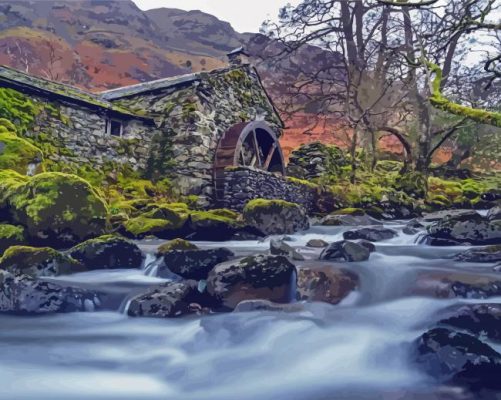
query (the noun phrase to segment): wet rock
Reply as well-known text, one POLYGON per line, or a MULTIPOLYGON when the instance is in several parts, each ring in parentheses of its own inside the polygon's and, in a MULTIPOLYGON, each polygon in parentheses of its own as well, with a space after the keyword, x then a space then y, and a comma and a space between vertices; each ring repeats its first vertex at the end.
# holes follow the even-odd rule
POLYGON ((321 239, 310 239, 306 244, 307 247, 316 248, 322 248, 327 247, 329 243, 321 239))
POLYGON ((163 253, 163 262, 159 265, 158 272, 158 276, 163 277, 169 277, 169 271, 174 273, 186 279, 193 279, 197 280, 206 279, 209 273, 216 265, 229 260, 234 256, 233 252, 226 248, 215 248, 217 249, 193 250, 173 250, 163 253))
POLYGON ((235 307, 234 312, 243 312, 262 311, 283 312, 288 313, 299 312, 304 311, 304 306, 300 304, 282 304, 276 303, 266 300, 246 300, 241 302, 235 307))
POLYGON ((333 304, 337 304, 357 288, 359 281, 358 276, 352 272, 346 269, 325 266, 317 268, 307 267, 298 268, 298 276, 296 298, 299 301, 319 301, 333 304))
POLYGON ((297 250, 283 241, 282 240, 272 239, 270 242, 270 253, 273 255, 283 255, 291 258, 294 260, 302 261, 304 258, 297 250))
POLYGON ((500 220, 501 218, 501 206, 497 206, 492 208, 488 211, 486 218, 487 216, 487 219, 492 221, 495 220, 500 220))
POLYGON ((173 250, 197 250, 198 248, 197 246, 186 240, 177 238, 164 243, 158 247, 157 252, 157 256, 162 256, 163 254, 173 250))
POLYGON ((131 299, 127 311, 128 315, 134 317, 154 317, 159 318, 176 317, 195 312, 210 304, 209 298, 198 290, 198 286, 196 281, 189 280, 181 282, 170 282, 163 285, 152 288, 145 293, 140 294, 131 299))
POLYGON ((353 242, 358 244, 366 248, 371 253, 375 252, 376 250, 376 246, 371 242, 367 240, 361 239, 357 239, 359 240, 354 240, 353 242))
POLYGON ((388 228, 378 227, 368 227, 366 228, 362 228, 360 229, 347 231, 343 233, 343 237, 348 240, 361 239, 367 240, 373 242, 375 242, 390 239, 397 236, 397 232, 393 230, 388 228))
POLYGON ((476 390, 485 388, 492 389, 501 389, 501 355, 489 346, 472 335, 466 334, 443 328, 434 328, 423 334, 415 344, 417 352, 416 360, 427 373, 441 381, 467 387, 476 390))
POLYGON ((281 200, 275 200, 255 199, 248 202, 243 211, 243 216, 246 223, 267 235, 278 234, 291 234, 309 228, 309 220, 305 209, 299 205, 281 200))
POLYGON ((39 248, 26 246, 12 246, 6 250, 0 260, 0 270, 4 270, 16 275, 26 274, 32 277, 55 276, 85 271, 85 266, 76 260, 53 249, 48 247, 39 248))
POLYGON ((430 213, 426 213, 422 216, 423 221, 430 222, 434 222, 439 221, 445 218, 452 217, 474 216, 479 214, 476 211, 467 209, 446 209, 448 210, 443 210, 430 213))
POLYGON ((409 221, 403 229, 403 233, 409 235, 414 235, 418 233, 424 229, 424 225, 415 219, 414 219, 410 221, 409 221))
POLYGON ((490 221, 486 218, 475 212, 465 212, 458 215, 446 217, 427 227, 428 235, 425 242, 433 245, 436 239, 447 241, 463 243, 470 243, 474 245, 481 245, 496 244, 501 241, 501 220, 490 221))
POLYGON ((210 272, 207 281, 207 292, 220 301, 223 307, 232 309, 243 300, 264 299, 279 303, 289 303, 295 295, 293 291, 296 285, 296 268, 285 256, 257 255, 244 258, 236 262, 231 262, 218 265, 210 272))
POLYGON ((349 241, 343 240, 332 243, 326 248, 322 252, 320 256, 320 260, 339 261, 345 261, 349 262, 360 261, 364 261, 369 259, 370 252, 367 248, 360 244, 349 241))
POLYGON ((144 255, 136 244, 123 238, 111 235, 108 235, 88 240, 76 246, 69 250, 70 256, 84 265, 87 269, 92 270, 101 269, 140 268, 144 259, 144 255))
POLYGON ((18 314, 39 314, 84 311, 93 311, 100 303, 98 296, 95 292, 69 287, 64 287, 56 283, 46 282, 34 279, 26 275, 15 275, 9 272, 0 270, 0 312, 18 314))
POLYGON ((349 226, 378 225, 382 225, 382 223, 376 219, 371 217, 364 212, 348 214, 340 214, 338 211, 323 218, 320 222, 321 225, 328 226, 349 226))
POLYGON ((458 261, 473 262, 485 263, 496 262, 501 261, 501 245, 493 245, 479 248, 472 248, 458 254, 454 256, 454 259, 458 261))
POLYGON ((481 303, 483 304, 466 304, 459 307, 455 307, 449 312, 449 316, 443 319, 439 323, 441 324, 468 331, 476 335, 485 335, 490 339, 499 341, 501 338, 501 305, 499 304, 481 303))

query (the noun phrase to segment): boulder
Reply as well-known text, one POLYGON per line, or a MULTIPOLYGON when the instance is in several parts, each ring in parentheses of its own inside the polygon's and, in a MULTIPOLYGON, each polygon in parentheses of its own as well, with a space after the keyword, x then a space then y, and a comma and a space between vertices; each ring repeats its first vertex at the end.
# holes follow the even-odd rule
POLYGON ((88 270, 103 269, 115 269, 140 268, 144 259, 144 255, 136 244, 123 238, 111 235, 106 235, 97 238, 88 240, 76 246, 69 250, 70 256, 84 265, 88 270))
POLYGON ((134 317, 154 317, 158 318, 177 317, 194 312, 207 303, 207 297, 199 292, 196 281, 184 281, 182 282, 171 282, 149 289, 147 292, 137 295, 130 300, 127 310, 128 315, 134 317))
POLYGON ((310 239, 306 244, 307 247, 316 248, 322 248, 327 247, 329 243, 321 239, 310 239))
POLYGON ((426 372, 442 382, 463 386, 474 390, 483 389, 501 389, 501 355, 488 345, 471 335, 443 328, 434 328, 423 334, 415 343, 416 353, 416 360, 426 372))
POLYGON ((318 301, 333 304, 337 304, 357 288, 359 281, 358 276, 349 270, 327 266, 324 266, 316 268, 304 267, 298 269, 298 274, 296 298, 299 301, 318 301))
POLYGON ((501 220, 490 221, 485 217, 475 212, 463 213, 458 215, 446 217, 438 221, 427 227, 428 236, 425 239, 427 244, 436 245, 436 240, 442 241, 442 243, 467 243, 475 245, 479 245, 498 244, 501 240, 501 220))
POLYGON ((382 223, 376 219, 366 214, 363 210, 359 209, 343 209, 345 210, 340 210, 326 216, 320 221, 320 224, 326 226, 353 226, 382 225, 382 223))
POLYGON ((291 246, 286 243, 282 240, 276 239, 272 239, 270 242, 270 254, 275 255, 283 255, 291 258, 294 260, 303 261, 304 257, 295 249, 291 246))
POLYGON ((235 307, 234 312, 247 312, 260 311, 283 312, 288 313, 299 312, 304 311, 304 305, 296 303, 294 304, 282 304, 276 303, 266 300, 244 300, 235 307))
POLYGON ((43 155, 41 150, 23 138, 17 136, 14 132, 10 132, 5 130, 0 130, 0 169, 10 169, 15 171, 24 175, 32 175, 43 171, 42 163, 43 159, 43 155))
POLYGON ((129 219, 123 224, 122 233, 126 236, 140 239, 149 236, 155 236, 159 238, 172 239, 180 236, 180 234, 185 233, 188 216, 185 211, 179 211, 169 206, 160 206, 156 205, 155 207, 138 216, 129 219))
POLYGON ((186 279, 203 280, 207 279, 209 272, 217 265, 231 259, 235 255, 228 248, 217 248, 215 249, 176 250, 167 251, 162 254, 163 260, 158 269, 158 276, 163 277, 170 277, 169 271, 174 273, 186 279))
POLYGON ((393 230, 388 228, 378 227, 368 227, 355 230, 346 231, 343 234, 344 239, 350 240, 359 239, 367 240, 373 242, 385 240, 393 238, 397 236, 397 232, 393 230))
POLYGON ((0 269, 7 271, 15 275, 25 274, 32 277, 55 276, 85 271, 85 266, 76 260, 53 249, 48 247, 38 248, 26 246, 12 246, 6 250, 0 259, 0 269))
POLYGON ((296 286, 296 268, 285 256, 257 255, 244 258, 238 261, 221 264, 215 267, 209 274, 207 281, 207 292, 220 302, 223 307, 233 309, 243 300, 263 299, 279 303, 286 303, 291 301, 295 296, 294 290, 296 286))
MULTIPOLYGON (((239 231, 243 234, 246 230, 242 223, 236 220, 233 216, 229 216, 230 214, 223 213, 219 210, 215 210, 215 212, 209 211, 194 211, 190 213, 188 224, 188 239, 201 241, 205 240, 212 241, 222 241, 231 240, 239 231)), ((253 234, 253 238, 257 237, 256 235, 261 236, 260 232, 253 231, 249 229, 248 232, 253 234)))
POLYGON ((25 231, 22 226, 18 226, 7 224, 0 224, 0 257, 5 250, 11 246, 24 244, 25 240, 25 231))
POLYGON ((358 261, 364 261, 369 259, 370 252, 367 248, 360 244, 349 241, 343 240, 332 243, 326 248, 322 252, 320 256, 320 260, 353 262, 358 261))
POLYGON ((451 309, 448 316, 440 321, 439 324, 443 325, 447 325, 454 328, 468 331, 473 334, 478 335, 486 335, 489 339, 498 341, 501 340, 501 304, 485 303, 480 304, 465 304, 458 307, 456 306, 451 309))
POLYGON ((164 243, 158 247, 157 252, 157 256, 161 256, 164 254, 173 250, 198 250, 198 247, 192 243, 188 241, 183 239, 177 238, 164 243))
POLYGON ((20 174, 12 170, 0 170, 0 220, 4 221, 8 221, 10 223, 15 223, 13 219, 12 212, 13 210, 9 203, 9 200, 13 195, 18 188, 26 184, 30 178, 26 176, 20 174))
POLYGON ((100 304, 100 300, 97 294, 91 291, 69 287, 64 287, 56 283, 46 282, 34 279, 26 275, 15 275, 6 271, 0 270, 0 312, 24 315, 27 314, 40 314, 85 311, 94 311, 100 304))
POLYGON ((455 255, 454 259, 458 261, 487 263, 491 263, 501 261, 501 245, 493 245, 484 247, 476 248, 472 248, 460 253, 455 255))
POLYGON ((26 227, 26 232, 31 242, 58 248, 66 247, 90 238, 98 236, 104 233, 106 227, 107 209, 105 202, 88 182, 74 175, 54 172, 37 174, 26 183, 17 187, 7 201, 12 209, 13 217, 18 223, 26 227))
POLYGON ((424 230, 425 226, 415 219, 413 219, 407 223, 403 229, 403 233, 409 235, 414 235, 424 230))
POLYGON ((371 242, 367 240, 361 239, 356 239, 358 240, 353 240, 353 242, 358 244, 366 248, 371 253, 375 252, 376 250, 376 246, 371 242))
POLYGON ((245 207, 243 213, 243 217, 246 223, 267 235, 278 234, 291 234, 301 230, 305 230, 309 228, 309 220, 305 209, 299 205, 281 200, 275 200, 255 199, 248 202, 245 207))
POLYGON ((457 217, 470 216, 474 216, 478 214, 476 211, 467 209, 446 209, 448 210, 443 210, 429 213, 425 213, 422 217, 423 221, 430 222, 436 222, 441 220, 445 218, 457 217))
POLYGON ((488 211, 486 218, 491 221, 496 220, 500 220, 501 218, 501 206, 497 206, 492 208, 488 211))

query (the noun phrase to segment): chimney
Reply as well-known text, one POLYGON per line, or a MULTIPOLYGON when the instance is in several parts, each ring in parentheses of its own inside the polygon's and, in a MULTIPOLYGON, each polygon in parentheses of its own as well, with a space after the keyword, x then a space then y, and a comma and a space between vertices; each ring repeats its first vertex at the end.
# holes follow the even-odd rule
POLYGON ((250 57, 248 53, 245 50, 243 46, 240 47, 235 49, 228 53, 227 54, 230 66, 235 67, 250 63, 249 57, 250 57))

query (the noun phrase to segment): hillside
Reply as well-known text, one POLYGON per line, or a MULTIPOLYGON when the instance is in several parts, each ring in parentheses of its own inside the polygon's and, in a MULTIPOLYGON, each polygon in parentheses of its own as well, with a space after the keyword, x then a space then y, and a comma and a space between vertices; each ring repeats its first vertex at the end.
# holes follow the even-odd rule
MULTIPOLYGON (((251 55, 273 100, 279 105, 286 95, 290 82, 296 81, 301 71, 323 63, 337 63, 336 58, 314 47, 308 48, 294 59, 289 59, 277 65, 262 61, 263 50, 269 43, 267 38, 258 34, 239 34, 229 24, 203 12, 161 8, 143 12, 130 0, 120 1, 85 0, 71 1, 8 1, 0 0, 0 64, 4 64, 32 74, 97 91, 175 75, 213 69, 226 65, 226 52, 243 44, 251 55)), ((300 115, 286 120, 287 125, 291 127, 283 137, 286 154, 293 148, 310 139, 302 133, 312 124, 303 124, 312 117, 300 115)), ((338 143, 342 140, 333 133, 338 131, 337 126, 329 122, 314 137, 325 142, 338 143)))

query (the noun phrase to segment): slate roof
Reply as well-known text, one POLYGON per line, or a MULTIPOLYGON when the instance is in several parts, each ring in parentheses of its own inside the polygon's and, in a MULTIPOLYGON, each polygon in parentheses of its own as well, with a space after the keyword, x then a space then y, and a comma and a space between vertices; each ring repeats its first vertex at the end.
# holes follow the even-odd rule
POLYGON ((118 88, 105 91, 100 93, 100 98, 107 100, 114 100, 139 94, 141 93, 150 92, 163 89, 174 88, 197 81, 202 80, 203 76, 226 72, 232 69, 230 66, 230 68, 226 67, 210 71, 206 71, 160 79, 118 88))
POLYGON ((118 106, 96 95, 72 86, 33 76, 5 66, 0 65, 0 86, 5 86, 13 88, 20 91, 38 94, 47 97, 54 97, 64 101, 81 105, 94 109, 101 109, 106 110, 132 118, 152 120, 150 118, 138 115, 129 110, 118 106))

